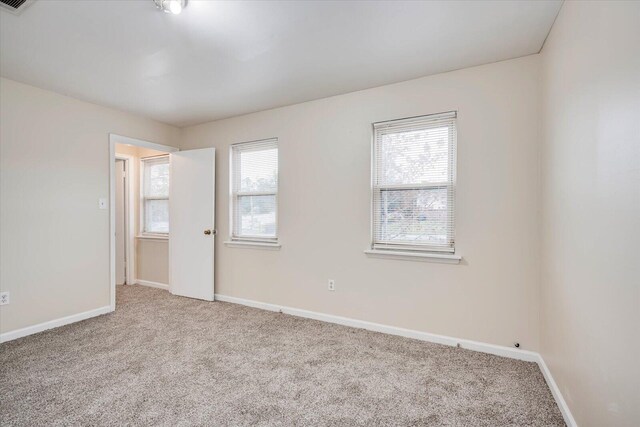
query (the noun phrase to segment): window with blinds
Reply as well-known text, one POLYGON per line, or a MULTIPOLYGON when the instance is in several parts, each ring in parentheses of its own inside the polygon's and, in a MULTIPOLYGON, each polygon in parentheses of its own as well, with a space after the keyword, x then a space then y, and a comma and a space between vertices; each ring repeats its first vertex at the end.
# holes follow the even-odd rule
POLYGON ((235 144, 231 146, 231 220, 231 239, 237 241, 277 242, 277 205, 278 183, 278 142, 276 138, 265 140, 235 144))
POLYGON ((456 152, 456 112, 439 114, 377 123, 373 125, 374 136, 373 147, 373 249, 455 253, 454 204, 456 152))
POLYGON ((157 234, 168 234, 169 230, 169 156, 159 156, 141 159, 143 173, 142 174, 142 230, 143 233, 157 234))

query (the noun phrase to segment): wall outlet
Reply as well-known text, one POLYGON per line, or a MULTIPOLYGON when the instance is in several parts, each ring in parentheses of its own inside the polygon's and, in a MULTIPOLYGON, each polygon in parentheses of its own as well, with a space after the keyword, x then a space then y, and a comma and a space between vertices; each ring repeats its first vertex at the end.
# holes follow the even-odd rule
POLYGON ((328 290, 331 291, 335 291, 335 281, 333 279, 329 279, 328 282, 328 290))
POLYGON ((1 292, 0 295, 0 305, 4 305, 9 304, 10 300, 10 293, 8 292, 1 292))

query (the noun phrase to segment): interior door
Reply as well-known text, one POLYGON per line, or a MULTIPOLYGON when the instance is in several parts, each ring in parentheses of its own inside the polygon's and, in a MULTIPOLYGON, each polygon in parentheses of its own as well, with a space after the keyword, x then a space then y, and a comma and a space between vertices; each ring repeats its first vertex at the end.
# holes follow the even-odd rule
POLYGON ((170 154, 170 190, 169 213, 170 228, 169 237, 169 289, 172 294, 210 301, 214 300, 214 242, 215 238, 214 223, 215 177, 215 148, 200 149, 175 152, 170 154))
POLYGON ((116 284, 121 285, 125 283, 126 279, 126 273, 125 269, 126 261, 126 247, 125 240, 126 236, 125 219, 125 161, 118 158, 115 162, 116 183, 115 184, 116 226, 115 232, 116 238, 116 284))

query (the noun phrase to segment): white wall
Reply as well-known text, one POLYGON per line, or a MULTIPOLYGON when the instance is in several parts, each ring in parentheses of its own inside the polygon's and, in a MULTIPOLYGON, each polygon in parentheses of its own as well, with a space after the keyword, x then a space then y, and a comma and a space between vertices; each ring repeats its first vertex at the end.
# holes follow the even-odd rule
POLYGON ((564 4, 543 50, 543 146, 541 159, 542 193, 542 271, 541 352, 580 426, 631 426, 640 423, 640 165, 640 2, 568 2, 564 4))
POLYGON ((509 346, 518 340, 524 349, 538 349, 538 216, 539 56, 532 56, 443 74, 182 129, 181 148, 217 147, 216 221, 219 232, 216 245, 216 292, 228 295, 397 326, 509 346), (370 243, 370 195, 371 123, 379 121, 440 112, 458 109, 457 251, 465 258, 460 265, 370 258, 363 253, 370 243), (282 250, 274 251, 227 247, 221 242, 228 238, 229 144, 271 137, 279 137, 280 159, 279 227, 282 250), (327 279, 336 279, 336 292, 327 292, 327 279))
POLYGON ((169 281, 168 262, 168 239, 164 240, 154 239, 136 239, 137 269, 137 274, 136 279, 144 281, 148 281, 166 285, 168 286, 169 281))
POLYGON ((109 305, 109 210, 98 210, 98 197, 109 198, 109 132, 176 146, 180 131, 173 127, 22 84, 2 78, 0 84, 0 289, 11 292, 11 304, 0 307, 0 332, 6 332, 109 305))

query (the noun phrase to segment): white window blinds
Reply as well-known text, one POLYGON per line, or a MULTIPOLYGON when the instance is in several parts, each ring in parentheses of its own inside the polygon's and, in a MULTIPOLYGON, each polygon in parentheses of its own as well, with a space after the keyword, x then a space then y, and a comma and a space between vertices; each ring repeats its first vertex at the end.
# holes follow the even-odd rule
POLYGON ((159 156, 161 157, 142 158, 143 174, 142 181, 143 221, 143 233, 154 233, 165 234, 169 232, 169 156, 159 156))
POLYGON ((378 123, 374 123, 373 173, 373 248, 443 252, 454 253, 454 207, 456 148, 456 112, 439 114, 378 123))
POLYGON ((278 182, 278 142, 276 138, 265 140, 231 145, 231 220, 232 240, 273 242, 277 240, 277 204, 278 182))

